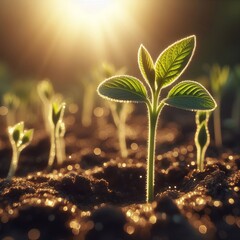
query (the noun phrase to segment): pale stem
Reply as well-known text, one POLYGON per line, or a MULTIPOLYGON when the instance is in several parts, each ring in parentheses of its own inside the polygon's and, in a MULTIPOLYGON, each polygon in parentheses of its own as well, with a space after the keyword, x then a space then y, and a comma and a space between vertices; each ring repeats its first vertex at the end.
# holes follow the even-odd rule
POLYGON ((59 136, 57 137, 56 138, 56 153, 57 161, 58 165, 61 165, 66 158, 65 147, 65 145, 64 138, 60 136, 59 136))
POLYGON ((236 97, 235 101, 233 105, 232 112, 232 118, 234 121, 235 127, 236 125, 237 130, 240 130, 240 110, 239 112, 240 106, 240 91, 238 91, 236 97))
POLYGON ((94 103, 95 89, 93 86, 86 86, 87 90, 85 89, 83 105, 82 108, 83 108, 82 113, 82 125, 85 127, 89 127, 91 125, 92 121, 92 115, 94 103))
POLYGON ((49 157, 48 163, 48 167, 49 169, 53 166, 56 154, 56 127, 54 126, 51 132, 51 142, 49 157))
POLYGON ((118 135, 120 148, 121 156, 125 158, 127 157, 128 153, 127 147, 126 144, 126 137, 125 126, 125 122, 124 122, 120 120, 118 126, 118 135))
POLYGON ((147 177, 146 196, 147 202, 152 202, 154 198, 154 190, 155 166, 154 162, 155 158, 155 143, 156 133, 157 117, 151 112, 148 113, 149 117, 149 129, 148 138, 149 140, 148 145, 148 149, 147 168, 147 177))
POLYGON ((221 147, 222 145, 222 141, 221 124, 221 112, 220 114, 221 106, 221 102, 219 97, 214 98, 216 99, 217 106, 218 106, 213 113, 214 119, 214 129, 215 143, 217 147, 221 147))
POLYGON ((7 179, 10 179, 15 175, 18 163, 20 152, 15 145, 12 145, 12 149, 13 151, 12 155, 12 159, 9 171, 7 177, 7 179))

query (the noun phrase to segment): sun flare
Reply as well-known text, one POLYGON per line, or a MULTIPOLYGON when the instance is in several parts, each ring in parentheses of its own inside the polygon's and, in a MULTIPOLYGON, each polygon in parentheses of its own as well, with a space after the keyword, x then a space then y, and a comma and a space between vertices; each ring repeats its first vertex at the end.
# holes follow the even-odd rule
POLYGON ((103 23, 101 22, 109 21, 113 20, 114 16, 118 15, 120 13, 121 9, 121 5, 119 0, 60 0, 56 6, 56 11, 62 14, 63 18, 62 20, 72 25, 79 25, 83 23, 86 25, 91 24, 101 25, 103 23))

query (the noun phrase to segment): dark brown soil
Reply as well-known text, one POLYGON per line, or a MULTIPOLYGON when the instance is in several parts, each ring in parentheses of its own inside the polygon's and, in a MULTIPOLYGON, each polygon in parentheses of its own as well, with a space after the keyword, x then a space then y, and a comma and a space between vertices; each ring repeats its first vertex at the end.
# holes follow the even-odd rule
POLYGON ((174 240, 223 239, 236 240, 240 239, 240 156, 231 141, 225 142, 229 147, 232 143, 232 148, 217 149, 212 146, 207 150, 206 167, 205 171, 201 173, 195 170, 195 148, 193 144, 194 125, 185 128, 171 122, 167 123, 162 122, 157 136, 155 184, 155 201, 151 204, 145 204, 146 150, 146 142, 147 128, 145 116, 137 115, 134 121, 136 125, 130 122, 128 132, 127 143, 129 150, 129 156, 126 160, 120 157, 114 126, 105 120, 95 119, 92 127, 88 129, 79 128, 79 124, 69 127, 66 136, 67 154, 68 158, 62 166, 55 166, 51 172, 46 171, 49 146, 48 136, 41 130, 36 131, 34 141, 27 149, 22 152, 16 177, 9 181, 5 179, 9 167, 11 156, 11 150, 6 136, 2 136, 0 155, 0 239, 9 240, 17 239, 44 240, 76 239, 97 240, 174 240))

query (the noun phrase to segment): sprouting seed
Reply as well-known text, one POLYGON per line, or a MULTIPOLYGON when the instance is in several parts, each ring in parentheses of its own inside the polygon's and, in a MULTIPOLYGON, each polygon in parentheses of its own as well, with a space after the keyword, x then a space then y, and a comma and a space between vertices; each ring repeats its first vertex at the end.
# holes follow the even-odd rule
POLYGON ((63 117, 65 109, 65 103, 57 104, 59 103, 56 102, 52 103, 49 116, 49 120, 51 128, 51 143, 49 157, 48 163, 48 167, 49 169, 53 166, 55 158, 57 159, 57 165, 61 165, 63 161, 66 157, 65 152, 65 146, 64 139, 65 129, 65 125, 63 121, 63 117))
POLYGON ((154 183, 155 167, 154 163, 155 155, 155 145, 157 124, 160 113, 164 106, 167 105, 187 110, 194 111, 202 110, 203 111, 209 111, 215 109, 216 105, 215 101, 206 89, 199 83, 192 81, 183 81, 174 86, 168 93, 167 97, 163 99, 160 99, 161 90, 166 87, 170 86, 173 82, 177 80, 184 71, 190 62, 194 52, 196 43, 196 37, 193 35, 180 40, 174 43, 164 50, 159 56, 157 60, 154 64, 152 59, 146 48, 142 45, 140 46, 138 54, 138 64, 143 77, 150 91, 151 97, 149 97, 146 87, 141 81, 134 77, 127 75, 120 75, 109 78, 102 82, 97 88, 99 95, 110 100, 121 102, 142 102, 146 104, 148 111, 149 126, 148 141, 147 175, 146 194, 146 201, 149 202, 153 201, 154 197, 154 183))
POLYGON ((25 130, 24 127, 24 122, 20 122, 15 125, 11 127, 8 127, 8 132, 10 141, 12 148, 13 153, 12 155, 12 159, 9 171, 7 177, 9 179, 11 179, 15 174, 17 167, 19 159, 20 154, 23 149, 31 142, 33 135, 34 130, 33 129, 25 130))

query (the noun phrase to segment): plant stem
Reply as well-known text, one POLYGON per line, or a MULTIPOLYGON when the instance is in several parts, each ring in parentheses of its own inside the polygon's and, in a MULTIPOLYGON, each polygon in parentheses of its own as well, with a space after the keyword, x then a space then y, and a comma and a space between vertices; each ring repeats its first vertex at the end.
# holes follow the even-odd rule
POLYGON ((154 198, 154 190, 155 166, 154 162, 155 152, 155 143, 156 133, 157 117, 153 112, 149 112, 149 134, 148 138, 149 140, 148 145, 148 149, 147 168, 147 182, 146 191, 147 189, 146 196, 147 202, 152 202, 154 198))
POLYGON ((218 107, 217 107, 213 113, 214 115, 214 129, 215 143, 217 147, 221 147, 222 145, 222 141, 221 124, 221 112, 220 114, 221 106, 221 102, 219 97, 215 97, 216 102, 218 107))
POLYGON ((125 126, 125 122, 124 122, 120 120, 118 126, 118 135, 120 148, 121 154, 122 157, 126 158, 128 154, 126 143, 126 139, 125 126))
POLYGON ((204 149, 203 149, 199 146, 197 150, 197 167, 200 172, 203 172, 204 170, 204 160, 206 149, 204 152, 204 149))
POLYGON ((155 153, 156 141, 155 143, 156 137, 156 133, 158 118, 161 111, 164 105, 162 104, 161 103, 158 107, 158 100, 159 92, 154 93, 156 94, 152 94, 152 104, 147 104, 148 108, 149 127, 148 138, 149 139, 148 146, 147 170, 147 174, 146 193, 146 201, 151 203, 154 199, 154 191, 155 171, 155 153))
POLYGON ((7 179, 10 179, 15 175, 16 171, 19 158, 20 153, 15 145, 12 145, 13 152, 11 164, 8 174, 7 179))
POLYGON ((52 166, 54 162, 56 154, 56 127, 54 126, 51 132, 51 144, 49 157, 48 164, 48 168, 49 170, 52 166))
POLYGON ((85 127, 89 127, 92 123, 92 115, 94 103, 95 87, 90 85, 85 88, 84 99, 82 109, 83 107, 82 116, 82 125, 85 127))

